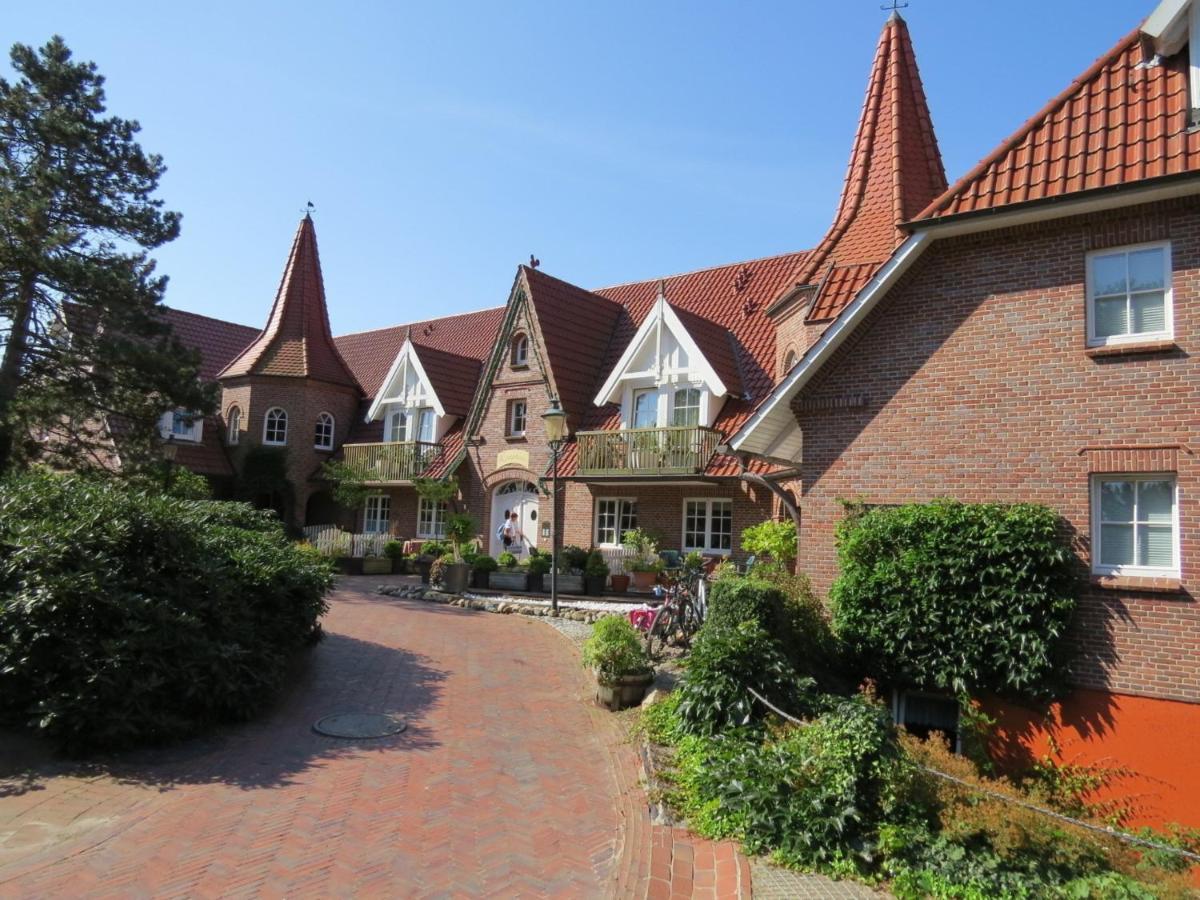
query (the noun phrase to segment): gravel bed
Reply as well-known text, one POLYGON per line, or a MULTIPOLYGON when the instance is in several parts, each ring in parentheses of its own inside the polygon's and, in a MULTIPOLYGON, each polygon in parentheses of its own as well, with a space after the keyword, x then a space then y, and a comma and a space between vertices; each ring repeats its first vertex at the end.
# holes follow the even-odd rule
MULTIPOLYGON (((561 609, 573 609, 604 612, 614 612, 621 613, 638 607, 629 603, 579 600, 571 600, 567 601, 560 599, 558 604, 561 609)), ((463 596, 471 600, 484 600, 497 603, 516 604, 524 606, 532 606, 547 607, 551 605, 549 600, 545 600, 525 597, 502 596, 474 594, 467 592, 463 596)))
POLYGON ((590 637, 593 628, 592 624, 561 618, 546 617, 539 619, 564 635, 574 643, 580 645, 590 637))

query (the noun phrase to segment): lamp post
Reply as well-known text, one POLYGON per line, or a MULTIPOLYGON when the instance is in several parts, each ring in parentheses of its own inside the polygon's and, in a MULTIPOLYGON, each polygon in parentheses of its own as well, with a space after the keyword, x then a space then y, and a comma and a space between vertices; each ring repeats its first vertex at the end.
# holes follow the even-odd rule
POLYGON ((557 470, 559 453, 568 436, 568 428, 565 413, 560 406, 557 398, 551 398, 551 408, 542 415, 547 439, 552 453, 551 489, 553 524, 551 537, 552 557, 551 580, 551 607, 554 614, 558 614, 557 587, 558 549, 560 531, 557 504, 558 489, 557 484, 557 470))
POLYGON ((162 455, 165 462, 164 492, 168 492, 170 489, 173 464, 177 454, 178 446, 175 442, 175 437, 172 433, 162 445, 162 455))

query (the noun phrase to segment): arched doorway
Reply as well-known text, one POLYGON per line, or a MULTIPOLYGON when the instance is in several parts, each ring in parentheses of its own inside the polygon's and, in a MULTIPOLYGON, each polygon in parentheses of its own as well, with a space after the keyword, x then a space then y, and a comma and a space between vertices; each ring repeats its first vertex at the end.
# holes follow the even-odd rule
MULTIPOLYGON (((490 537, 491 555, 496 556, 506 549, 497 534, 507 515, 514 510, 518 512, 520 529, 525 538, 525 543, 519 548, 522 553, 527 553, 530 547, 537 547, 538 537, 538 513, 539 495, 536 485, 527 481, 509 481, 498 486, 493 492, 490 537)), ((518 547, 507 548, 510 552, 517 553, 518 547)))

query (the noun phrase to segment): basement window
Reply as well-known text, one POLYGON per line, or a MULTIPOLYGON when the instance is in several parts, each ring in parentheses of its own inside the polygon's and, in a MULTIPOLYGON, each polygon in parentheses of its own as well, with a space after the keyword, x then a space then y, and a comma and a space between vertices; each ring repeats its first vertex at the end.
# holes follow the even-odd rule
POLYGON ((908 690, 894 690, 893 695, 893 718, 897 725, 904 727, 911 734, 925 740, 935 733, 945 737, 954 753, 961 753, 961 740, 958 702, 956 698, 944 695, 908 690))

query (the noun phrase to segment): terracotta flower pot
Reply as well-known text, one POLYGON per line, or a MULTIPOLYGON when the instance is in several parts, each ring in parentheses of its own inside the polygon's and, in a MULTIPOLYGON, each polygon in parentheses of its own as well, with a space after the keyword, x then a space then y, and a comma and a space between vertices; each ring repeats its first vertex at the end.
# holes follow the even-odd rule
POLYGON ((627 574, 614 574, 610 576, 612 590, 617 593, 622 593, 628 591, 630 584, 630 576, 627 574))
POLYGON ((651 590, 657 581, 658 575, 655 571, 649 571, 645 572, 633 572, 632 577, 633 589, 641 591, 647 591, 651 590))

